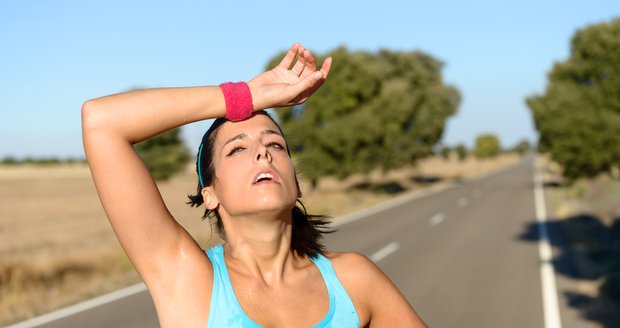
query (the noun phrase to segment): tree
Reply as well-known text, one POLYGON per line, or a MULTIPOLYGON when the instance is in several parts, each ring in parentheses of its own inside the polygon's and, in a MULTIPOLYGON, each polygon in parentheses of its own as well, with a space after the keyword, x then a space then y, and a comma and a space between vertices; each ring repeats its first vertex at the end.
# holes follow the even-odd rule
POLYGON ((532 113, 539 136, 539 151, 549 153, 553 159, 563 167, 563 174, 570 181, 583 177, 593 177, 602 173, 610 173, 617 169, 620 163, 620 54, 620 18, 608 22, 589 26, 576 32, 571 41, 571 54, 567 60, 555 64, 548 76, 548 83, 544 94, 530 97, 526 101, 532 113))
POLYGON ((492 158, 498 156, 501 150, 499 139, 495 135, 491 134, 482 134, 477 137, 475 143, 475 148, 473 152, 476 157, 480 159, 492 158))
POLYGON ((527 152, 530 148, 529 142, 526 140, 522 140, 513 147, 511 151, 515 152, 522 156, 527 152))
POLYGON ((460 161, 464 161, 466 159, 467 155, 467 149, 464 144, 459 144, 455 147, 455 151, 457 152, 458 157, 460 161))
POLYGON ((445 160, 449 160, 450 156, 450 155, 452 151, 449 146, 442 146, 439 151, 440 156, 445 160))
MULTIPOLYGON (((302 174, 314 182, 322 176, 331 175, 343 178, 354 173, 367 173, 376 168, 387 170, 413 164, 418 159, 432 154, 434 145, 440 141, 447 118, 456 113, 461 98, 456 88, 443 84, 441 73, 442 63, 428 55, 418 51, 410 52, 397 52, 384 50, 374 53, 361 51, 351 52, 343 46, 327 54, 335 59, 330 76, 326 84, 303 105, 278 111, 284 129, 289 135, 293 154, 298 162, 302 174)), ((273 67, 282 55, 276 55, 268 66, 273 67)))
POLYGON ((183 169, 190 159, 190 155, 189 151, 183 143, 179 136, 180 128, 175 128, 148 139, 139 143, 134 146, 136 150, 139 154, 155 180, 165 180, 172 176, 183 169))

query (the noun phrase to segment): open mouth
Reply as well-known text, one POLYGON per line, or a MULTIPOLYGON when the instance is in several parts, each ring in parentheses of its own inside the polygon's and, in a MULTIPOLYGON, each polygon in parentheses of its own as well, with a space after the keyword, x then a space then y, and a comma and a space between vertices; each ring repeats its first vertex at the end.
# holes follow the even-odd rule
POLYGON ((254 179, 253 184, 256 184, 268 182, 278 182, 276 178, 273 173, 262 171, 264 172, 260 172, 254 179))

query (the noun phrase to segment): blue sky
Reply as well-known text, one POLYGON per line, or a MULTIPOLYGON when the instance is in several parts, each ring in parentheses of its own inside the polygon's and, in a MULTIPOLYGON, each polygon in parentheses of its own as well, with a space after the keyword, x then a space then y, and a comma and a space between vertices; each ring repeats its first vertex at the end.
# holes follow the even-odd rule
MULTIPOLYGON (((269 57, 298 41, 317 53, 325 53, 341 45, 353 50, 376 50, 382 48, 407 51, 420 49, 443 61, 445 81, 460 89, 463 99, 458 114, 449 119, 443 139, 446 144, 464 143, 470 147, 479 133, 497 134, 505 147, 524 139, 536 140, 536 135, 524 97, 544 91, 547 73, 554 63, 568 56, 570 39, 576 29, 595 23, 620 17, 620 0, 574 1, 543 0, 501 1, 399 1, 385 0, 378 2, 321 0, 310 2, 273 1, 63 1, 21 1, 5 0, 0 3, 0 110, 2 122, 0 129, 0 156, 36 156, 81 157, 80 108, 84 100, 137 87, 212 85, 227 81, 247 80, 261 71, 269 57)), ((183 134, 190 146, 196 147, 205 127, 203 122, 184 128, 183 134)))

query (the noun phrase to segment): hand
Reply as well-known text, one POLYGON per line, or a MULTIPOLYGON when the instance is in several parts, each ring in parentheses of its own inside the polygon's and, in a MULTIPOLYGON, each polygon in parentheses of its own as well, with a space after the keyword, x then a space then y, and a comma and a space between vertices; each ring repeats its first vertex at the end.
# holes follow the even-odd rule
POLYGON ((298 43, 295 43, 276 67, 257 76, 248 82, 253 99, 254 110, 259 110, 274 107, 278 107, 291 106, 303 103, 324 83, 330 70, 332 61, 331 57, 325 59, 320 70, 316 69, 316 61, 313 55, 306 49, 298 43), (291 67, 296 55, 298 55, 298 59, 294 66, 291 67))

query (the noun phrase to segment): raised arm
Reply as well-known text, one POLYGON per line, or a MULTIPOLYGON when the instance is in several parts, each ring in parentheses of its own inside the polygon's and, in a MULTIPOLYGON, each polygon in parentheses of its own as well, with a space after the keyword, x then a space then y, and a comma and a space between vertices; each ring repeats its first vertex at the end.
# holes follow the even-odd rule
MULTIPOLYGON (((223 95, 219 87, 189 87, 183 88, 149 89, 112 95, 87 101, 82 106, 83 141, 86 155, 100 200, 118 238, 132 262, 147 284, 163 272, 172 270, 190 254, 199 254, 200 250, 190 236, 173 218, 167 209, 151 176, 134 149, 133 144, 175 127, 191 122, 225 116, 226 110, 223 95)), ((317 70, 312 55, 296 43, 277 67, 259 75, 248 83, 253 99, 254 110, 290 105, 302 102, 322 84, 330 69, 331 60, 326 60, 321 69, 317 70), (291 67, 297 53, 300 59, 291 67)))

